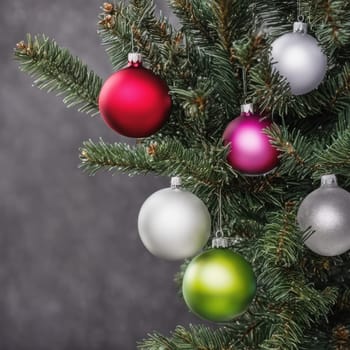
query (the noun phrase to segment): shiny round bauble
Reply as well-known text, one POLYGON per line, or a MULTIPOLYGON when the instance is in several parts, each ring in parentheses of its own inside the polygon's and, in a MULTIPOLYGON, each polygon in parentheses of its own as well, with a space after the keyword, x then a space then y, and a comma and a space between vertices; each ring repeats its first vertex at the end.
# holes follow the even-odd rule
POLYGON ((125 136, 136 138, 148 137, 158 131, 164 124, 170 115, 172 103, 167 84, 150 70, 143 67, 141 62, 131 62, 128 67, 117 72, 107 79, 103 85, 99 97, 99 110, 104 120, 110 128, 125 136))
MULTIPOLYGON (((305 32, 301 30, 285 34, 276 39, 272 44, 271 59, 273 64, 273 68, 277 70, 281 76, 285 77, 289 84, 293 95, 303 95, 317 88, 324 78, 327 70, 327 58, 317 40, 305 32)), ((295 22, 301 26, 306 24, 295 22)))
POLYGON ((315 253, 324 256, 334 256, 342 254, 350 249, 350 193, 337 185, 337 181, 335 175, 327 175, 322 177, 321 183, 321 187, 310 193, 302 202, 298 210, 297 216, 297 220, 301 230, 305 231, 309 229, 304 236, 306 246, 315 253))
POLYGON ((232 167, 244 174, 249 175, 259 175, 268 173, 276 167, 278 163, 278 157, 279 153, 275 147, 271 144, 271 139, 263 130, 271 125, 271 121, 267 119, 263 119, 260 115, 247 112, 242 112, 241 115, 229 123, 224 132, 223 137, 225 145, 230 144, 230 147, 227 160, 232 167))
POLYGON ((150 253, 160 258, 168 260, 178 260, 188 258, 197 254, 204 246, 207 242, 209 238, 211 230, 211 218, 207 208, 203 202, 196 196, 192 193, 178 188, 166 188, 153 193, 143 204, 140 210, 138 220, 138 228, 140 237, 144 245, 150 253))
POLYGON ((185 301, 190 310, 198 316, 204 319, 216 322, 224 322, 232 320, 246 311, 255 296, 256 290, 256 280, 255 275, 251 266, 242 256, 228 249, 218 248, 203 252, 192 260, 188 266, 184 274, 182 290, 185 301))

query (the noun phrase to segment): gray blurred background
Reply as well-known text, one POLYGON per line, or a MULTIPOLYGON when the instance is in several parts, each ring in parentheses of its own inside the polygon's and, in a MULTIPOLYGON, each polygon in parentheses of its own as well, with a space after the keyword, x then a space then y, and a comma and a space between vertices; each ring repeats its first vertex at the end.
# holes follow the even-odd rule
MULTIPOLYGON (((65 0, 56 1, 36 0, 0 0, 1 105, 0 132, 0 223, 0 350, 127 350, 136 348, 136 342, 154 330, 167 333, 177 325, 200 322, 189 313, 179 296, 172 278, 181 263, 171 263, 154 258, 143 247, 137 232, 137 213, 146 197, 158 189, 168 186, 168 180, 147 176, 134 177, 118 174, 114 177, 101 173, 94 177, 88 177, 78 169, 78 149, 84 140, 102 137, 107 141, 119 141, 123 139, 106 127, 101 119, 88 117, 64 106, 55 96, 31 87, 32 80, 17 69, 17 63, 12 60, 12 48, 28 33, 45 33, 80 57, 104 79, 113 72, 96 33, 97 14, 103 1, 65 0)), ((167 12, 165 1, 158 4, 167 12)))

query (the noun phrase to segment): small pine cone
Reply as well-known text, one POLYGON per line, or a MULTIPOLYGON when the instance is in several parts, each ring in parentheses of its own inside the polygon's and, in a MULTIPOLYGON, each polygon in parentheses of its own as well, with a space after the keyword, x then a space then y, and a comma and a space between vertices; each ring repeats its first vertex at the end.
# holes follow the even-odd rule
POLYGON ((157 149, 157 145, 156 143, 152 143, 148 146, 147 151, 147 153, 151 156, 155 156, 156 154, 157 149))
POLYGON ((198 106, 198 110, 202 113, 205 111, 206 105, 207 102, 205 98, 201 96, 197 96, 195 100, 194 99, 194 103, 198 106))
POLYGON ((350 332, 348 328, 343 325, 339 325, 333 329, 333 337, 335 341, 337 350, 342 350, 349 349, 350 343, 350 332))
POLYGON ((183 41, 183 34, 182 32, 178 32, 177 34, 176 32, 175 38, 174 40, 176 45, 180 45, 183 41))
POLYGON ((99 24, 103 25, 106 28, 111 29, 114 25, 114 19, 112 15, 109 14, 105 16, 104 19, 99 22, 99 24))
POLYGON ((83 161, 81 162, 87 163, 85 162, 89 161, 89 155, 87 150, 86 149, 82 149, 81 153, 80 154, 80 159, 83 161))
POLYGON ((112 13, 114 9, 114 8, 113 4, 106 2, 103 4, 103 8, 104 12, 108 13, 112 13))
POLYGON ((24 51, 22 52, 26 52, 27 48, 27 46, 24 41, 20 41, 20 42, 16 44, 16 48, 19 50, 24 51))

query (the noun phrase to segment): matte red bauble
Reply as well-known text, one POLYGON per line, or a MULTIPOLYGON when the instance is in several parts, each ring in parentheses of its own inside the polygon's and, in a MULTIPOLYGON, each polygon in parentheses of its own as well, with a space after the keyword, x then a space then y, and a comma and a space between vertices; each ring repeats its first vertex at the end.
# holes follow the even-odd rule
POLYGON ((140 54, 129 54, 129 63, 127 67, 115 73, 109 77, 102 87, 99 97, 99 109, 102 116, 107 125, 117 132, 125 136, 139 138, 150 136, 159 130, 167 120, 170 114, 172 103, 167 84, 150 70, 143 67, 140 54))
POLYGON ((253 108, 251 104, 242 106, 242 111, 241 115, 229 123, 224 133, 223 137, 225 145, 230 144, 230 148, 227 160, 233 168, 247 175, 261 175, 269 172, 275 168, 278 163, 278 158, 279 152, 271 143, 270 137, 264 133, 264 129, 271 125, 271 121, 263 118, 259 115, 253 113, 253 108))

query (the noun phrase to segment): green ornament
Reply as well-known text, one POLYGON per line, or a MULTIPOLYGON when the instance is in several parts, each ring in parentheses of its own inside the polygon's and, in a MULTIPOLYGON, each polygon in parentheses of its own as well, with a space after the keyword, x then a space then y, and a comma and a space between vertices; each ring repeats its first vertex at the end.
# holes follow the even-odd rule
POLYGON ((230 321, 245 312, 256 294, 256 280, 255 275, 251 266, 242 256, 228 249, 218 248, 206 251, 195 257, 188 266, 184 274, 182 290, 185 301, 190 310, 200 317, 211 321, 220 322, 230 321))

